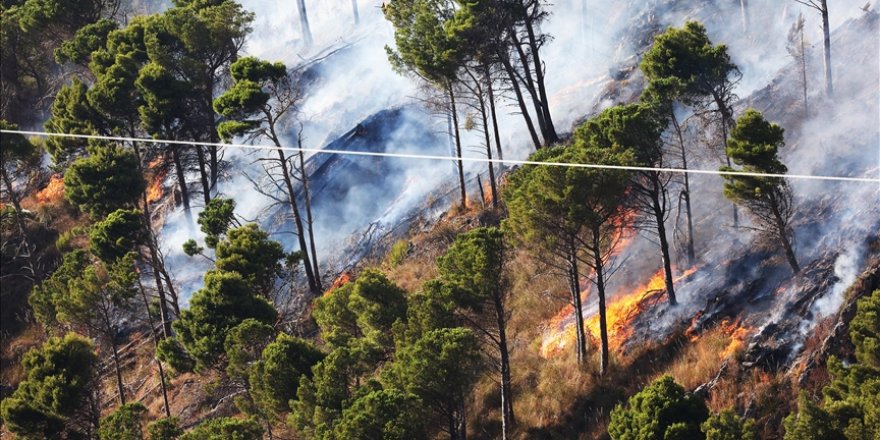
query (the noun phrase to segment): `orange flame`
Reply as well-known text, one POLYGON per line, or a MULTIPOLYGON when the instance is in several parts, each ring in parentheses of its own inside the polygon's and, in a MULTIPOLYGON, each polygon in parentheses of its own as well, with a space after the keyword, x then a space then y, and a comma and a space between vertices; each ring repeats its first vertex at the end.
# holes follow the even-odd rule
POLYGON ((56 174, 51 177, 46 187, 42 189, 34 195, 34 198, 37 203, 57 203, 62 199, 64 192, 64 183, 63 176, 56 174))
POLYGON ((164 195, 164 184, 163 186, 167 171, 160 169, 159 166, 163 159, 159 157, 148 163, 148 174, 150 177, 150 183, 147 188, 146 193, 148 203, 152 203, 161 199, 164 195))
POLYGON ((352 276, 351 272, 346 271, 339 275, 330 287, 330 288, 325 291, 324 296, 330 295, 334 290, 343 286, 351 282, 352 276))
POLYGON ((753 332, 755 328, 741 324, 737 321, 734 322, 722 321, 719 327, 724 333, 730 336, 731 340, 728 345, 719 355, 722 360, 733 357, 745 347, 745 341, 753 332))
MULTIPOLYGON (((623 345, 633 333, 631 323, 639 314, 657 301, 665 292, 665 275, 661 268, 647 282, 632 289, 625 293, 617 295, 606 305, 606 325, 610 348, 616 349, 623 345)), ((542 357, 547 358, 562 351, 570 343, 576 341, 575 327, 572 323, 563 327, 563 322, 575 312, 569 304, 548 322, 549 334, 545 336, 541 346, 540 353, 542 357)), ((600 335, 600 317, 597 313, 585 319, 585 332, 597 346, 600 335)), ((672 281, 676 282, 690 277, 698 269, 694 266, 672 281)))

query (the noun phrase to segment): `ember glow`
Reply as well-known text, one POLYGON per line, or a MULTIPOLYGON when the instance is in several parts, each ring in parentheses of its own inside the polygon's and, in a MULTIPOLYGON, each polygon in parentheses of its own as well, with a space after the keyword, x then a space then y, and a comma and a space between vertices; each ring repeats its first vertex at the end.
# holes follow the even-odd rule
POLYGON ((62 198, 64 193, 64 183, 63 176, 56 174, 51 177, 47 186, 34 195, 35 200, 38 204, 55 203, 59 202, 62 198))
MULTIPOLYGON (((623 345, 632 334, 632 322, 642 311, 662 300, 665 293, 664 273, 661 268, 645 283, 615 296, 606 306, 607 325, 610 349, 614 350, 623 345)), ((542 357, 548 358, 561 352, 576 340, 575 327, 573 323, 563 324, 567 321, 572 321, 573 308, 569 304, 547 323, 548 330, 543 339, 540 352, 542 357)), ((593 346, 599 346, 599 315, 597 311, 593 315, 585 317, 585 332, 592 342, 593 346)), ((689 269, 673 280, 676 283, 689 277, 698 270, 694 267, 689 269)), ((586 289, 585 294, 590 291, 586 289)))

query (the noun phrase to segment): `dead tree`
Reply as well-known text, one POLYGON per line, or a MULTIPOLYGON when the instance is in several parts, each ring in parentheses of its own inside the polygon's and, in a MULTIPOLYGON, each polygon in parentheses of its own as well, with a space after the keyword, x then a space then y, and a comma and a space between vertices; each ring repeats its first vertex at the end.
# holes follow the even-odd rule
POLYGON ((814 9, 819 12, 822 20, 823 41, 824 51, 824 67, 825 85, 826 93, 829 98, 833 97, 833 87, 831 61, 831 52, 830 29, 827 2, 827 0, 793 0, 797 3, 814 9))

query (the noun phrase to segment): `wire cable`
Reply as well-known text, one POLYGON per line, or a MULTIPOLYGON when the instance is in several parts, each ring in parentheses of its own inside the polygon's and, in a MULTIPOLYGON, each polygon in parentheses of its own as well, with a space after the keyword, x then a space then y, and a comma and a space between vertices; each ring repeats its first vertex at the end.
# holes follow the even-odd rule
POLYGON ((516 165, 553 166, 576 168, 607 169, 630 171, 653 171, 684 174, 685 173, 710 175, 759 177, 870 183, 880 183, 880 178, 795 174, 780 174, 739 171, 706 170, 695 169, 595 164, 502 159, 493 159, 477 157, 458 157, 404 153, 395 153, 313 148, 287 147, 270 145, 258 145, 160 139, 65 133, 55 133, 40 131, 12 130, 0 129, 0 133, 30 136, 75 138, 81 139, 168 145, 202 146, 256 150, 275 150, 356 156, 470 162, 516 165))

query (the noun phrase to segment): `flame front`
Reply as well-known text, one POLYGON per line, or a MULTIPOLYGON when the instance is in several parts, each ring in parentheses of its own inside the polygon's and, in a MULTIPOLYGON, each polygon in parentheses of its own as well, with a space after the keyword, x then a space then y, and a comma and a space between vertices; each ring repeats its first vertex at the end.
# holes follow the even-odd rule
POLYGON ((46 187, 41 190, 34 195, 35 202, 42 204, 47 203, 56 203, 62 199, 64 192, 64 183, 63 176, 56 174, 51 177, 46 187))
MULTIPOLYGON (((625 343, 633 333, 632 322, 637 316, 651 305, 655 304, 665 292, 665 275, 661 268, 645 283, 616 296, 606 305, 606 314, 609 345, 612 350, 617 349, 625 343)), ((548 330, 543 339, 540 351, 542 357, 547 358, 559 353, 576 340, 575 325, 571 323, 565 324, 575 311, 569 304, 549 321, 546 326, 548 330)), ((598 312, 585 318, 585 332, 595 345, 599 345, 600 331, 600 317, 598 312)), ((677 282, 687 278, 697 271, 695 267, 687 270, 673 281, 677 282)))
POLYGON ((164 185, 163 185, 167 172, 166 170, 162 170, 159 166, 162 162, 162 158, 160 157, 155 159, 148 164, 150 179, 150 183, 147 188, 146 193, 148 203, 153 203, 160 200, 164 195, 164 185))

